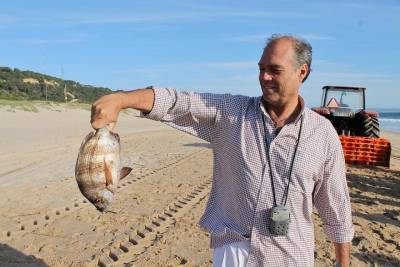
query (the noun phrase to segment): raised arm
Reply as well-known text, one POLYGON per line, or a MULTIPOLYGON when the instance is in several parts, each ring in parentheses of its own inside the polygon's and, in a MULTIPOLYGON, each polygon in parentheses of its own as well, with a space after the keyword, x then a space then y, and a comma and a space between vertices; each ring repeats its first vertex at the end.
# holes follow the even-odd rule
POLYGON ((94 129, 98 129, 107 126, 111 130, 113 129, 115 124, 117 121, 119 112, 123 109, 127 108, 131 108, 139 110, 145 113, 149 113, 151 111, 154 104, 154 93, 153 89, 137 89, 132 91, 126 92, 120 92, 112 94, 107 95, 100 98, 92 105, 91 118, 91 124, 94 129))
POLYGON ((225 114, 230 118, 228 124, 242 111, 241 106, 245 105, 250 98, 242 96, 234 96, 227 94, 219 94, 178 91, 172 88, 154 88, 150 89, 138 89, 130 92, 118 93, 113 94, 102 97, 92 105, 92 127, 96 129, 106 126, 112 130, 117 120, 119 111, 125 108, 132 108, 142 111, 142 116, 146 118, 162 122, 170 126, 200 138, 209 142, 212 142, 221 118, 225 114))

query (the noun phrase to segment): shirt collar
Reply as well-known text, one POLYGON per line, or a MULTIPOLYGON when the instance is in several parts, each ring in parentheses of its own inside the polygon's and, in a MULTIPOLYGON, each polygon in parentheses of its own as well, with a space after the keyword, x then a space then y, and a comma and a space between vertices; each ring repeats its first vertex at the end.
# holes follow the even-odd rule
MULTIPOLYGON (((300 113, 298 115, 294 121, 290 123, 295 123, 297 126, 297 124, 300 119, 304 114, 305 110, 305 103, 303 98, 300 95, 298 96, 301 109, 300 113)), ((268 120, 273 124, 274 124, 274 121, 273 121, 268 113, 265 108, 263 104, 263 100, 262 96, 260 97, 259 98, 259 104, 262 114, 265 115, 268 120)))

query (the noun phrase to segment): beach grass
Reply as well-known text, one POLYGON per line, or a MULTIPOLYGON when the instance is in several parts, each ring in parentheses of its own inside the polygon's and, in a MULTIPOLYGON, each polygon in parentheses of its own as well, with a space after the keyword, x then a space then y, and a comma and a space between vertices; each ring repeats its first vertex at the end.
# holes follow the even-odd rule
POLYGON ((31 112, 38 112, 36 101, 18 100, 12 100, 0 99, 0 108, 6 108, 8 112, 9 111, 12 112, 16 110, 19 110, 31 112))
POLYGON ((34 112, 39 112, 39 108, 56 111, 61 111, 62 108, 77 109, 81 109, 90 110, 91 106, 90 104, 77 102, 71 103, 65 103, 49 101, 35 100, 18 100, 0 99, 0 108, 5 108, 11 112, 19 110, 21 111, 34 112))
MULTIPOLYGON (((38 100, 18 100, 0 99, 0 108, 4 108, 8 111, 11 112, 22 111, 39 113, 40 109, 44 109, 61 112, 63 108, 64 109, 81 109, 91 111, 91 104, 78 102, 67 102, 69 103, 38 100)), ((133 113, 133 111, 127 109, 120 112, 128 115, 133 113)))

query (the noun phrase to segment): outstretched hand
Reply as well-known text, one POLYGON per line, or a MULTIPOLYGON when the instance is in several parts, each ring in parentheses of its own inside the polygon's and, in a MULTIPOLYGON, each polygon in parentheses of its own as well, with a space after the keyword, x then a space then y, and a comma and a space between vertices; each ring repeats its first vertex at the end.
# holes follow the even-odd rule
POLYGON ((94 129, 102 128, 106 126, 110 131, 112 131, 117 121, 119 112, 123 107, 123 95, 120 93, 116 93, 114 94, 106 95, 100 98, 92 105, 91 114, 91 124, 94 129))

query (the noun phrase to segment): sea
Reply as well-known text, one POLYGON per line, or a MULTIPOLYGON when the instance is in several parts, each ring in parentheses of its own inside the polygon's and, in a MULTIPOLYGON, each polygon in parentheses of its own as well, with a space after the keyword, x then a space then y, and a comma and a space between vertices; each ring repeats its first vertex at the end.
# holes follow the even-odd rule
POLYGON ((379 119, 380 129, 383 131, 389 131, 396 132, 400 133, 400 109, 371 109, 371 110, 379 112, 379 119))

